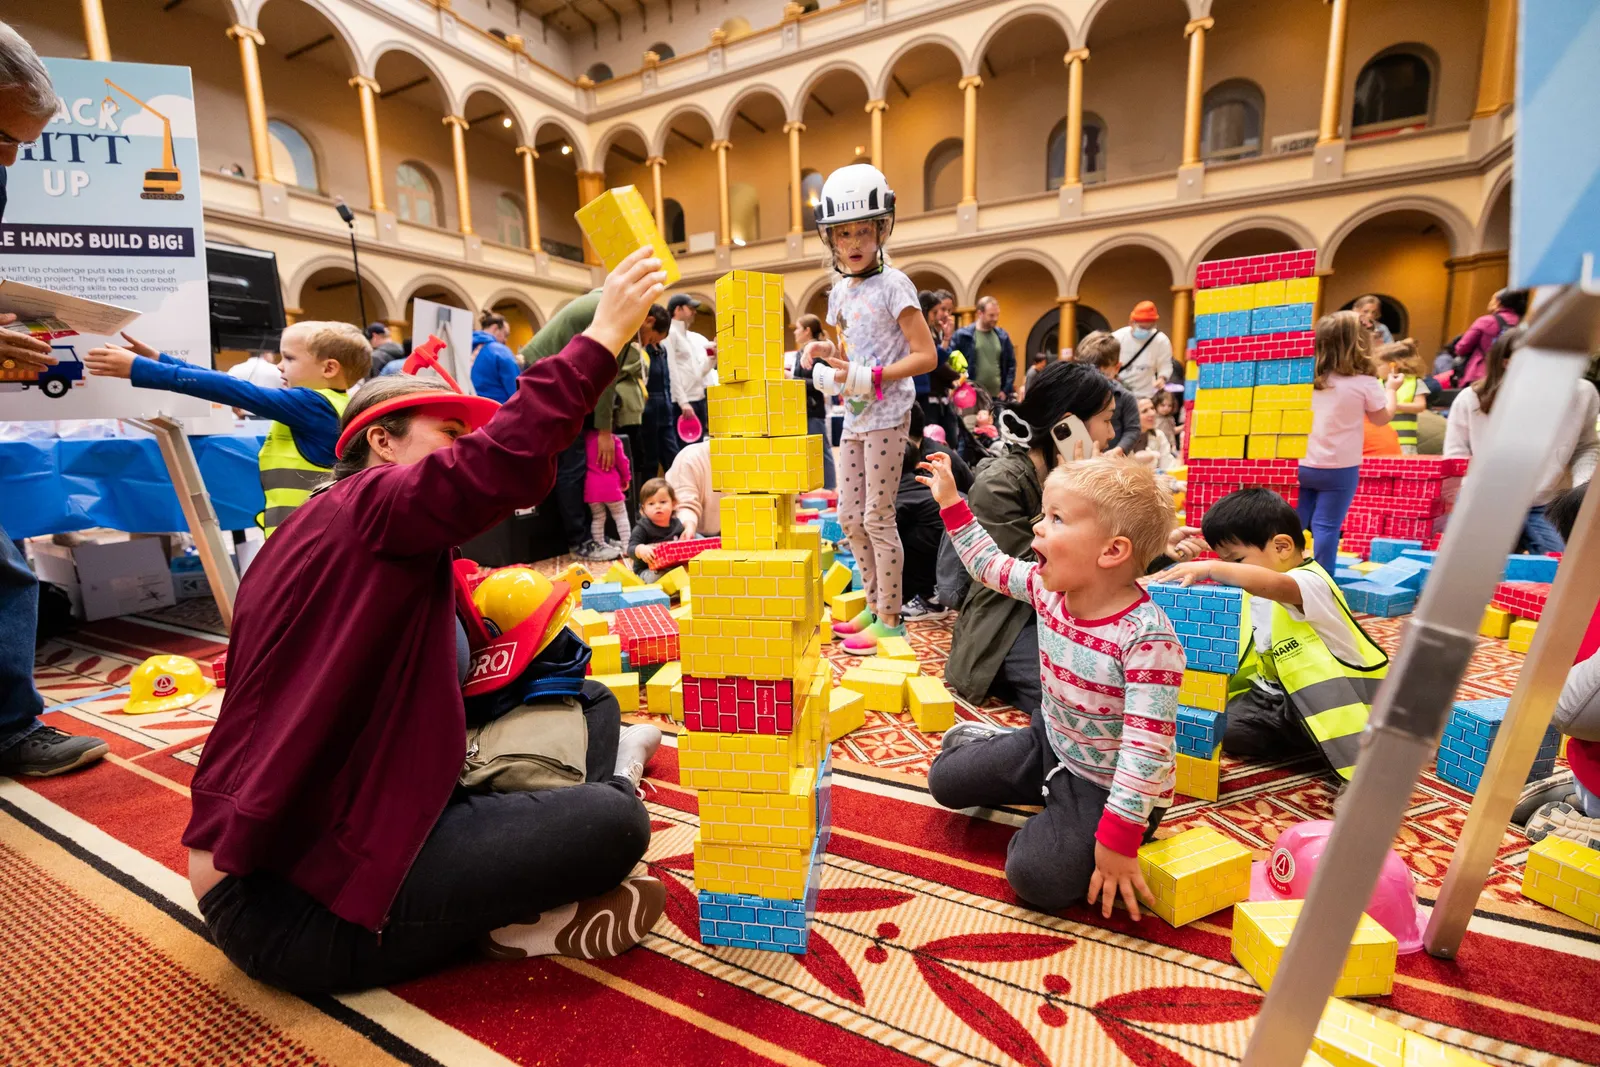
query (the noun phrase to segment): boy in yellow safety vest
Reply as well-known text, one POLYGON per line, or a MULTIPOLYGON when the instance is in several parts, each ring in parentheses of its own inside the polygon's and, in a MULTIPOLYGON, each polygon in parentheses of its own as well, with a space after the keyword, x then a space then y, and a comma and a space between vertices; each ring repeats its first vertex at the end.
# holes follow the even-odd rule
POLYGON ((256 520, 268 536, 332 473, 341 417, 348 400, 348 388, 366 377, 371 361, 371 346, 361 330, 347 323, 306 320, 284 329, 279 344, 284 388, 264 388, 222 372, 202 368, 160 352, 124 333, 129 348, 111 345, 91 350, 84 360, 93 375, 127 378, 136 386, 183 393, 235 407, 274 420, 258 457, 266 507, 256 520))
POLYGON ((1340 778, 1351 778, 1373 699, 1387 670, 1387 656, 1357 623, 1331 575, 1306 555, 1302 522, 1295 510, 1271 490, 1256 488, 1230 493, 1207 510, 1202 521, 1202 535, 1220 559, 1178 564, 1157 577, 1189 585, 1205 579, 1246 591, 1252 632, 1242 640, 1240 668, 1230 681, 1223 750, 1233 756, 1281 760, 1320 751, 1340 778))

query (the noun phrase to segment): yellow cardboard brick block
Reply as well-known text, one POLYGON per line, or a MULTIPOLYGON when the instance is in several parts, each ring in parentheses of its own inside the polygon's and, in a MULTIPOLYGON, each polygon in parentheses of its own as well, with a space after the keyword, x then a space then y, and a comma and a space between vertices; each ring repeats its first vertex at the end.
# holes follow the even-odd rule
POLYGON ((594 674, 590 679, 606 686, 618 700, 621 710, 637 712, 640 708, 640 677, 638 673, 630 673, 594 674))
POLYGON ((742 734, 687 731, 678 736, 680 782, 689 789, 716 789, 749 792, 783 793, 788 791, 793 773, 800 768, 815 766, 819 753, 819 739, 816 735, 816 720, 809 710, 801 715, 796 731, 788 734, 742 734))
POLYGON ((1221 712, 1226 710, 1228 675, 1185 669, 1179 691, 1179 703, 1200 709, 1221 712))
POLYGON ((807 894, 811 841, 801 848, 766 847, 720 843, 703 840, 702 832, 697 832, 693 844, 695 888, 699 891, 745 894, 780 900, 803 900, 807 894))
POLYGON ((1245 452, 1245 437, 1240 435, 1205 438, 1195 438, 1190 445, 1190 457, 1214 459, 1221 458, 1230 458, 1243 459, 1245 452))
POLYGON ((768 438, 713 437, 710 441, 712 485, 718 493, 797 493, 807 491, 822 485, 822 440, 819 434, 768 438))
POLYGON ((722 382, 783 379, 783 353, 787 339, 783 329, 783 292, 781 275, 733 270, 718 279, 714 288, 717 316, 718 374, 722 382))
POLYGON ((1249 434, 1254 435, 1266 434, 1275 435, 1281 432, 1283 412, 1278 410, 1270 409, 1254 409, 1251 414, 1249 434))
MULTIPOLYGON (((1263 989, 1269 989, 1304 904, 1302 900, 1245 901, 1235 906, 1232 938, 1232 954, 1263 989)), ((1384 996, 1391 993, 1398 952, 1398 939, 1368 915, 1362 914, 1334 991, 1335 997, 1384 996)))
POLYGON ((725 790, 704 790, 699 793, 700 837, 707 842, 790 848, 807 847, 816 832, 815 767, 802 767, 793 772, 786 793, 756 793, 725 790))
POLYGON ((1537 628, 1537 624, 1535 620, 1520 618, 1510 624, 1507 637, 1509 650, 1525 654, 1529 650, 1537 628))
POLYGON ((789 679, 809 677, 821 649, 815 626, 807 621, 761 618, 722 619, 693 616, 681 628, 680 657, 687 675, 703 677, 743 677, 765 679, 789 679))
POLYGON ((1487 1067, 1486 1063, 1423 1035, 1407 1031, 1405 1035, 1404 1054, 1404 1067, 1487 1067))
POLYGON ((879 639, 875 655, 880 658, 906 661, 914 663, 918 662, 917 654, 906 639, 902 637, 892 635, 879 639))
POLYGON ((619 674, 622 670, 622 651, 620 638, 609 634, 590 639, 587 643, 591 651, 590 673, 598 675, 619 674))
POLYGON ((1252 414, 1248 411, 1223 411, 1221 418, 1221 436, 1246 436, 1249 432, 1252 414))
POLYGON ((617 583, 626 588, 631 588, 643 586, 644 582, 624 560, 616 560, 611 564, 599 581, 610 583, 617 583))
POLYGON ((820 627, 821 640, 825 644, 831 644, 834 639, 834 633, 831 619, 825 617, 821 620, 820 627))
POLYGON ((823 579, 823 590, 824 598, 830 603, 838 596, 848 591, 852 583, 852 573, 849 567, 842 563, 836 562, 826 570, 823 579))
POLYGON ((1333 1067, 1406 1067, 1405 1057, 1408 1032, 1402 1028, 1335 997, 1328 1000, 1314 1034, 1311 1049, 1333 1067))
POLYGON ((688 571, 683 566, 675 566, 658 578, 656 584, 671 597, 678 597, 687 592, 689 585, 688 571))
POLYGON ((1313 414, 1311 410, 1307 408, 1287 408, 1281 411, 1280 433, 1299 436, 1306 436, 1311 433, 1313 422, 1313 414))
POLYGON ((842 687, 863 694, 867 710, 895 713, 905 711, 905 674, 897 672, 871 670, 861 667, 846 669, 839 683, 842 687))
POLYGON ((724 549, 743 551, 762 551, 788 548, 786 533, 789 513, 792 509, 792 497, 785 494, 750 494, 723 496, 720 501, 721 544, 724 549))
POLYGON ((1600 929, 1600 852, 1573 841, 1547 836, 1529 850, 1522 883, 1522 895, 1600 929))
POLYGON ((825 693, 831 690, 833 686, 833 673, 831 665, 827 660, 819 659, 809 685, 809 696, 814 697, 820 697, 825 693))
POLYGON ((1281 303, 1292 304, 1315 303, 1319 296, 1320 278, 1314 277, 1291 279, 1285 281, 1285 298, 1281 303))
POLYGON ((949 729, 955 724, 955 707, 954 700, 942 681, 934 677, 918 676, 905 679, 905 688, 910 714, 919 731, 926 733, 939 733, 949 729))
POLYGON ((692 617, 692 606, 687 597, 687 589, 685 589, 683 602, 669 610, 671 617, 678 621, 681 627, 686 621, 692 617))
POLYGON ((1251 852, 1210 826, 1201 826, 1144 845, 1137 851, 1140 871, 1152 893, 1154 911, 1171 925, 1181 926, 1248 898, 1250 889, 1251 852))
POLYGON ((608 635, 609 627, 605 618, 598 612, 591 609, 580 608, 572 612, 567 626, 586 642, 594 638, 608 635))
POLYGON ((820 612, 819 591, 812 570, 811 553, 801 550, 737 551, 725 549, 714 549, 702 553, 690 562, 689 571, 695 588, 696 618, 748 618, 816 620, 820 612))
POLYGON ((667 242, 663 240, 651 212, 642 195, 633 185, 610 188, 574 213, 581 229, 609 273, 629 254, 641 246, 650 245, 654 256, 661 259, 666 274, 665 285, 671 286, 681 279, 681 272, 667 242))
POLYGON ((1288 303, 1286 292, 1287 281, 1283 279, 1254 283, 1254 307, 1275 307, 1288 303))
POLYGON ((1369 560, 1365 560, 1351 565, 1352 568, 1365 575, 1379 568, 1384 564, 1369 560))
MULTIPOLYGON (((831 569, 835 561, 835 546, 830 542, 823 541, 819 558, 819 568, 824 575, 831 569)), ((819 528, 819 540, 820 538, 820 526, 819 528)))
POLYGON ((682 669, 681 662, 673 661, 665 664, 656 671, 646 683, 646 707, 651 713, 669 715, 674 721, 683 722, 682 669))
POLYGON ((866 700, 864 694, 852 690, 839 687, 830 690, 826 727, 826 742, 832 744, 865 724, 866 700))
POLYGON ((711 387, 707 392, 710 434, 714 436, 795 436, 807 433, 806 383, 801 379, 735 381, 711 387))
POLYGON ((1502 639, 1507 637, 1514 618, 1510 613, 1502 609, 1491 606, 1486 608, 1480 624, 1479 635, 1502 639))
POLYGON ((832 620, 836 622, 847 622, 866 609, 866 594, 864 590, 858 590, 838 594, 830 599, 829 604, 832 620))
POLYGON ((1278 437, 1276 459, 1303 459, 1306 454, 1308 438, 1303 435, 1290 435, 1286 433, 1278 437))
POLYGON ((1192 437, 1216 437, 1221 435, 1223 413, 1219 410, 1201 410, 1197 407, 1192 416, 1192 437))
POLYGON ((1180 753, 1175 754, 1175 788, 1179 793, 1202 800, 1217 801, 1220 793, 1220 745, 1209 760, 1180 753))
POLYGON ((1278 443, 1278 436, 1273 434, 1251 434, 1247 441, 1247 454, 1250 459, 1277 459, 1278 443))
POLYGON ((792 550, 808 552, 811 556, 813 577, 820 583, 822 573, 820 552, 821 546, 820 527, 818 523, 797 524, 789 526, 787 547, 792 550))

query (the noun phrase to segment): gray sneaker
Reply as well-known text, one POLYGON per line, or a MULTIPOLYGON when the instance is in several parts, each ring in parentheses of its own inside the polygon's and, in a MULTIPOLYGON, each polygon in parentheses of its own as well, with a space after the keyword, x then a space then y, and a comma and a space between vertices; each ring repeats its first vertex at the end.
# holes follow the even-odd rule
POLYGON ((951 609, 935 601, 926 600, 919 595, 914 597, 911 601, 903 606, 902 611, 903 618, 929 621, 944 618, 951 614, 951 609))
POLYGON ((572 549, 571 553, 575 558, 587 562, 607 562, 616 560, 621 558, 622 554, 620 549, 610 544, 590 540, 572 549))
POLYGON ((985 723, 971 720, 964 720, 956 724, 944 732, 941 741, 941 751, 949 751, 969 743, 989 740, 1012 731, 985 723))
POLYGON ((1575 779, 1570 770, 1559 770, 1549 777, 1528 783, 1522 791, 1511 818, 1511 823, 1523 827, 1539 809, 1553 802, 1568 801, 1575 791, 1575 779))
POLYGON ((1536 843, 1549 836, 1572 841, 1591 849, 1600 850, 1600 819, 1584 815, 1572 804, 1565 802, 1553 802, 1545 805, 1529 818, 1525 832, 1530 841, 1536 843))
POLYGON ((46 777, 62 774, 98 761, 107 754, 109 747, 105 741, 95 737, 71 735, 49 726, 42 726, 0 753, 0 775, 46 777))

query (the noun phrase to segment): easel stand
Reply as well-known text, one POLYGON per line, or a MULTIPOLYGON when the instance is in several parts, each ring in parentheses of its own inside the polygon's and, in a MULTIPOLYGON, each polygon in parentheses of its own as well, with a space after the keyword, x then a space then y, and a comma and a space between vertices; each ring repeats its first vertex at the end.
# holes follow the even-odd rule
MULTIPOLYGON (((1572 287, 1540 289, 1526 344, 1517 353, 1496 403, 1487 440, 1476 447, 1470 473, 1441 545, 1434 570, 1373 708, 1354 778, 1337 810, 1335 827, 1313 880, 1304 909, 1257 1022, 1243 1061, 1245 1067, 1301 1064, 1344 961, 1354 932, 1424 765, 1435 754, 1453 699, 1476 645, 1477 629, 1538 487, 1536 476, 1559 430, 1550 408, 1577 388, 1591 352, 1600 347, 1600 297, 1572 287)), ((1577 533, 1558 570, 1550 608, 1538 629, 1427 932, 1427 948, 1436 955, 1454 955, 1485 877, 1600 590, 1600 541, 1595 514, 1600 505, 1591 494, 1580 515, 1577 533)))
POLYGON ((154 435, 180 502, 189 531, 195 542, 224 626, 230 629, 239 580, 238 573, 229 558, 229 546, 205 487, 193 450, 181 424, 169 415, 129 421, 154 435))

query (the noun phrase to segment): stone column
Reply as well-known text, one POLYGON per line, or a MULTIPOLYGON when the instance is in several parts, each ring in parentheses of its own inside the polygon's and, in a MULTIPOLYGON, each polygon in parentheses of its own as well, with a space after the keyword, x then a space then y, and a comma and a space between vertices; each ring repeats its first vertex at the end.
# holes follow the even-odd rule
POLYGON ((385 201, 379 137, 375 109, 375 100, 380 87, 373 79, 359 75, 349 80, 349 84, 358 90, 362 123, 365 160, 369 185, 369 198, 372 211, 381 213, 388 210, 385 201))
POLYGON ((1348 0, 1324 0, 1330 5, 1330 22, 1318 140, 1313 163, 1313 177, 1319 179, 1336 179, 1342 176, 1344 149, 1344 141, 1339 134, 1342 105, 1343 70, 1345 62, 1348 15, 1348 0))
POLYGON ((709 147, 716 153, 717 161, 719 219, 718 244, 725 247, 731 244, 731 221, 729 195, 728 168, 727 154, 732 142, 725 140, 716 140, 709 147))
POLYGON ((1502 140, 1505 114, 1515 98, 1517 0, 1490 0, 1475 108, 1471 120, 1468 151, 1470 157, 1477 158, 1502 140))
POLYGON ((518 145, 514 150, 521 160, 526 210, 526 229, 529 248, 537 257, 543 252, 539 225, 535 163, 539 155, 532 145, 518 145))
POLYGON ((1059 191, 1059 212, 1062 217, 1075 217, 1083 214, 1082 193, 1083 67, 1090 55, 1087 47, 1069 50, 1062 58, 1068 70, 1068 95, 1066 117, 1063 183, 1059 191))
POLYGON ((265 105, 257 49, 264 44, 264 37, 257 29, 234 24, 227 29, 226 34, 238 42, 246 101, 247 115, 256 181, 275 182, 273 171, 265 105))
POLYGON ((1180 364, 1187 363, 1187 348, 1191 327, 1193 286, 1173 286, 1172 290, 1173 296, 1172 325, 1170 337, 1174 357, 1180 364))
POLYGON ((883 146, 883 117, 888 105, 886 100, 879 99, 866 102, 865 109, 870 117, 870 136, 871 156, 874 166, 883 171, 886 165, 883 146))
MULTIPOLYGON (((576 174, 578 187, 578 197, 580 206, 585 205, 599 196, 605 191, 604 171, 592 171, 578 170, 576 174)), ((602 262, 585 236, 583 243, 585 262, 593 266, 601 266, 602 262)))
POLYGON ((1062 297, 1057 300, 1059 312, 1058 337, 1058 353, 1061 358, 1070 358, 1077 341, 1076 313, 1078 301, 1076 297, 1062 297))
POLYGON ((112 59, 102 0, 82 0, 82 9, 88 58, 95 61, 108 62, 112 59))
POLYGON ((800 155, 800 135, 806 128, 802 122, 792 121, 785 123, 783 130, 788 136, 789 159, 790 209, 790 234, 803 234, 803 220, 800 155))
POLYGON ((957 85, 964 95, 963 110, 962 205, 974 205, 977 201, 976 145, 977 129, 977 90, 982 84, 982 78, 975 75, 962 78, 957 85))
POLYGON ((1201 164, 1201 131, 1203 114, 1205 33, 1215 23, 1211 17, 1191 20, 1185 27, 1185 33, 1189 40, 1189 50, 1184 125, 1182 167, 1195 166, 1201 164))
POLYGON ((440 120, 450 128, 460 233, 467 236, 473 235, 467 164, 464 137, 468 124, 464 117, 457 115, 447 115, 440 120))
POLYGON ((666 162, 663 156, 651 156, 646 161, 652 172, 653 196, 653 206, 656 224, 665 240, 666 233, 662 179, 662 168, 666 162))

